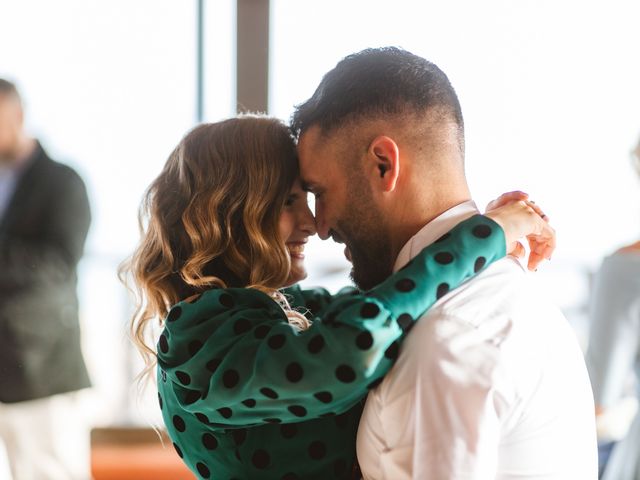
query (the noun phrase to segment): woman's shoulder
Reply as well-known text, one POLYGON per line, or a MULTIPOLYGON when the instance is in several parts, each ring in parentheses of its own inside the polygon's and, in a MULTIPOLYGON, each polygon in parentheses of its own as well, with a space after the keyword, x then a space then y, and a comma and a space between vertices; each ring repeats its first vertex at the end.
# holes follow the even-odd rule
POLYGON ((165 320, 166 325, 172 324, 179 318, 188 322, 189 319, 201 322, 203 318, 213 318, 217 316, 226 316, 240 312, 254 310, 275 314, 279 314, 282 310, 278 303, 269 295, 256 289, 246 288, 213 288, 179 302, 171 307, 165 320))
POLYGON ((635 254, 639 256, 640 256, 640 241, 631 244, 623 247, 619 249, 616 253, 617 254, 635 254))
POLYGON ((638 243, 626 246, 618 250, 612 254, 604 258, 596 276, 597 280, 601 283, 604 282, 609 284, 609 288, 618 289, 624 289, 626 284, 632 284, 634 291, 640 282, 640 241, 638 243))

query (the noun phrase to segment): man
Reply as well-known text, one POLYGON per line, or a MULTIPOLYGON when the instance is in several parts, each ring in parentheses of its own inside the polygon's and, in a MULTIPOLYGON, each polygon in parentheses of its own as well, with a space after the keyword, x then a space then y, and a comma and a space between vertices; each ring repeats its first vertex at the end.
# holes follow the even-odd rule
POLYGON ((89 386, 89 379, 81 352, 76 287, 76 267, 81 256, 90 221, 89 205, 84 184, 73 170, 51 160, 37 141, 26 135, 23 126, 23 110, 20 97, 14 85, 0 78, 0 439, 4 442, 14 480, 89 479, 88 430, 82 424, 74 392, 89 386))
MULTIPOLYGON (((412 330, 401 347, 397 363, 380 385, 369 395, 358 433, 358 456, 365 479, 487 480, 562 479, 590 480, 597 477, 593 400, 582 354, 567 321, 527 280, 525 272, 514 257, 497 262, 453 292, 446 284, 439 285, 439 301, 412 330)), ((315 195, 318 234, 346 244, 346 253, 353 263, 352 277, 360 288, 367 290, 407 264, 422 248, 434 242, 457 223, 477 213, 464 174, 464 125, 459 101, 445 74, 436 65, 396 47, 368 50, 347 57, 325 76, 313 96, 295 110, 292 127, 299 136, 300 172, 308 189, 315 195)))

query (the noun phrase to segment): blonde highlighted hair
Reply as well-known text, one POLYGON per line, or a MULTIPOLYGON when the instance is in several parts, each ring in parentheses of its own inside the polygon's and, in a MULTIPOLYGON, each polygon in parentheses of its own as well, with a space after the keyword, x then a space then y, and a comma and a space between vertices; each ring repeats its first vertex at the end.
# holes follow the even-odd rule
POLYGON ((247 115, 215 123, 199 125, 186 135, 169 157, 162 171, 146 191, 139 212, 141 240, 133 255, 121 266, 120 274, 126 283, 132 283, 138 304, 130 325, 132 339, 144 358, 146 367, 141 376, 151 371, 155 363, 155 349, 148 344, 152 324, 161 325, 171 306, 180 301, 214 287, 254 288, 269 294, 287 310, 291 323, 301 328, 309 326, 304 316, 290 310, 285 298, 276 290, 286 284, 290 271, 290 257, 279 231, 279 220, 290 190, 298 174, 296 148, 289 129, 279 120, 260 116, 247 115))

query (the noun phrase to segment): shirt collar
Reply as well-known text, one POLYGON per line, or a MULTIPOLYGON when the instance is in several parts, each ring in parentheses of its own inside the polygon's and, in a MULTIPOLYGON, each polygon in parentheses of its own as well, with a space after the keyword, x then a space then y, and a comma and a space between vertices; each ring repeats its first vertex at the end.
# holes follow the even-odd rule
POLYGON ((398 271, 427 246, 431 244, 459 223, 479 213, 475 202, 469 200, 453 207, 443 213, 428 223, 415 235, 409 240, 401 250, 396 260, 394 267, 394 272, 398 271))

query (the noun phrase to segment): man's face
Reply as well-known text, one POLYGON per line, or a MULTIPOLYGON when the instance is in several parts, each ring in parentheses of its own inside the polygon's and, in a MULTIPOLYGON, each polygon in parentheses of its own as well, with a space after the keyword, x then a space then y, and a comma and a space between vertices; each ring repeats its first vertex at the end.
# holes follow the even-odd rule
POLYGON ((22 130, 22 111, 20 101, 12 95, 0 93, 0 164, 8 164, 13 162, 17 151, 22 130))
POLYGON ((364 174, 363 164, 366 147, 359 156, 357 147, 346 145, 340 132, 323 135, 318 127, 311 127, 301 135, 298 147, 301 177, 305 188, 315 195, 315 212, 318 235, 323 239, 333 238, 336 242, 346 244, 345 255, 353 264, 351 275, 357 286, 363 290, 368 290, 377 285, 391 274, 393 262, 386 221, 375 199, 370 179, 364 174))

